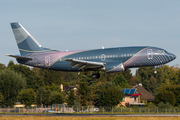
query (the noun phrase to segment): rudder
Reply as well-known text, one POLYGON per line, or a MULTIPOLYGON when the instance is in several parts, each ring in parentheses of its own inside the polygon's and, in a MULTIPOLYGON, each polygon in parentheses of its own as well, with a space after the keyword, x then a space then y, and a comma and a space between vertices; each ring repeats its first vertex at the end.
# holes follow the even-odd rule
POLYGON ((11 23, 11 25, 16 41, 20 52, 22 56, 23 56, 29 53, 38 52, 42 52, 43 50, 43 49, 39 43, 30 35, 28 31, 26 31, 26 29, 19 23, 11 23))

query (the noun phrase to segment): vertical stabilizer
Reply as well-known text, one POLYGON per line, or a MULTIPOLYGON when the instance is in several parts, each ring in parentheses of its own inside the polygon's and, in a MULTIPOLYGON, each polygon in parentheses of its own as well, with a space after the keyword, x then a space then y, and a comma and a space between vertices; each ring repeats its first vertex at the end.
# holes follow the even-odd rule
POLYGON ((32 37, 20 23, 11 23, 11 25, 16 41, 20 52, 22 56, 23 56, 29 53, 38 52, 42 52, 43 50, 43 49, 39 43, 32 37))

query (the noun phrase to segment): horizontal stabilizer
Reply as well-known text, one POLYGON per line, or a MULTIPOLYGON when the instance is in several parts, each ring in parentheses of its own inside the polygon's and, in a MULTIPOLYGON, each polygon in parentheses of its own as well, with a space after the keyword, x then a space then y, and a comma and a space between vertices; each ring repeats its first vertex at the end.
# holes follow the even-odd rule
POLYGON ((8 56, 20 59, 29 60, 33 60, 35 58, 31 58, 22 56, 10 55, 5 55, 8 56))

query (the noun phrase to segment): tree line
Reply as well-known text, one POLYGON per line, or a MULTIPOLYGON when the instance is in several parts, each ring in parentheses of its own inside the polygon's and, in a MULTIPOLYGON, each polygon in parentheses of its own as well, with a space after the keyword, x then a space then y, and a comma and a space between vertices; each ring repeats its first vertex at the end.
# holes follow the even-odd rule
POLYGON ((89 105, 102 106, 115 106, 120 103, 124 96, 122 92, 122 88, 131 88, 133 83, 142 83, 145 88, 150 92, 155 95, 155 104, 159 104, 161 101, 165 104, 168 103, 174 106, 178 106, 180 102, 180 74, 179 69, 167 66, 166 65, 160 68, 157 68, 157 74, 154 73, 155 68, 151 67, 145 68, 140 68, 136 71, 136 75, 132 76, 130 69, 124 72, 114 73, 107 73, 100 71, 101 77, 98 79, 92 79, 91 76, 92 72, 83 72, 79 75, 75 72, 64 72, 45 69, 37 68, 32 68, 19 64, 15 64, 11 60, 7 66, 0 64, 0 102, 1 106, 13 106, 16 102, 20 102, 28 106, 33 104, 40 105, 51 105, 55 103, 58 104, 66 103, 71 106, 74 105, 80 105, 85 106, 89 105), (76 91, 71 90, 67 92, 61 90, 60 87, 61 83, 65 86, 75 86, 79 89, 76 91))

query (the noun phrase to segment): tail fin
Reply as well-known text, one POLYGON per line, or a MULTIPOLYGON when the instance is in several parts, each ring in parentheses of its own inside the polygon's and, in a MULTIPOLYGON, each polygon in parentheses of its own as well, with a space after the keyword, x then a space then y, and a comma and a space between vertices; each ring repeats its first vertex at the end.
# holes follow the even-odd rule
POLYGON ((20 23, 11 23, 11 25, 16 41, 20 52, 22 56, 23 56, 29 53, 38 52, 42 52, 43 50, 43 49, 39 43, 32 37, 20 23))

